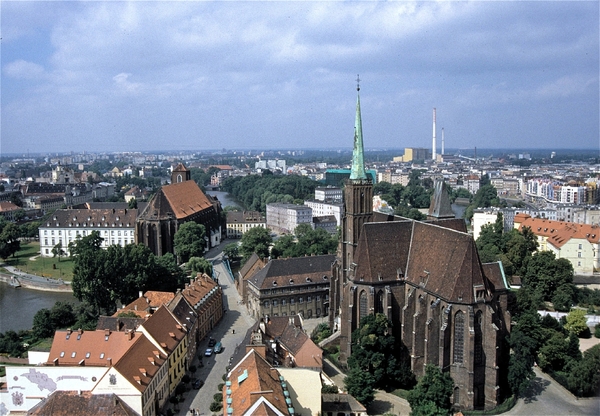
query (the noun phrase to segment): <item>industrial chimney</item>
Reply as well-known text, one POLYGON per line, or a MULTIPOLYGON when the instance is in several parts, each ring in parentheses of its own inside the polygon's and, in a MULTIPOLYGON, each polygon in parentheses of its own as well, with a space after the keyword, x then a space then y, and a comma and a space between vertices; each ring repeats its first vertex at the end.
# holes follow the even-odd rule
POLYGON ((432 150, 432 160, 436 162, 436 108, 433 108, 433 131, 432 150))
POLYGON ((445 143, 444 134, 444 129, 442 126, 442 138, 441 153, 442 157, 445 153, 444 152, 445 143))

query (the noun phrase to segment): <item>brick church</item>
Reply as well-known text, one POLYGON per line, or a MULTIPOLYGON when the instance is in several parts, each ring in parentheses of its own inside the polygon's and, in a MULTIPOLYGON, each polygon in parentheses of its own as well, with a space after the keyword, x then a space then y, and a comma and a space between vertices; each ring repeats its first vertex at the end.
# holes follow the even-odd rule
POLYGON ((425 364, 435 364, 453 378, 455 387, 452 399, 454 407, 464 409, 488 409, 497 406, 505 397, 508 348, 505 342, 510 326, 510 315, 507 310, 508 286, 501 263, 481 264, 473 237, 467 233, 463 219, 454 219, 445 185, 441 182, 436 183, 427 221, 419 221, 373 212, 373 183, 366 173, 363 158, 363 141, 359 94, 357 100, 351 177, 345 182, 342 232, 337 256, 332 268, 330 326, 340 331, 340 361, 345 362, 351 352, 351 334, 358 326, 361 318, 372 313, 384 313, 391 323, 391 334, 404 345, 413 371, 417 377, 423 376, 425 364))

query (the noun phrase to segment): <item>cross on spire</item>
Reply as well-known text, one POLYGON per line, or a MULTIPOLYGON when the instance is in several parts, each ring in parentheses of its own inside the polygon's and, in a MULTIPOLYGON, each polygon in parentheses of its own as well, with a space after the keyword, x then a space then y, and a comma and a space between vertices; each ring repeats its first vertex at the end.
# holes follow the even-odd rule
POLYGON ((357 75, 357 80, 356 78, 357 86, 357 91, 360 91, 360 79, 358 73, 357 75))

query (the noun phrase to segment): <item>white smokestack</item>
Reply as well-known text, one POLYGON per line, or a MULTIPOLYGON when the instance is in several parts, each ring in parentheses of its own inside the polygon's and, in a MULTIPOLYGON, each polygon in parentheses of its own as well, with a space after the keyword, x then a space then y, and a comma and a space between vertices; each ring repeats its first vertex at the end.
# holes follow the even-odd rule
POLYGON ((445 144, 444 133, 444 129, 442 126, 442 140, 441 155, 443 156, 445 154, 444 151, 445 144))
POLYGON ((435 161, 436 159, 436 108, 433 108, 433 131, 432 150, 432 160, 435 161))

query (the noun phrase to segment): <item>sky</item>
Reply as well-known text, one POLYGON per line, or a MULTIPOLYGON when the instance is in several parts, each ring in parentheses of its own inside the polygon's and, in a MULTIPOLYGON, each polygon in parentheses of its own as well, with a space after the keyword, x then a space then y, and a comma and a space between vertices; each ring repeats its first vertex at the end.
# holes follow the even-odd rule
POLYGON ((174 151, 265 149, 352 149, 358 74, 365 149, 432 148, 434 107, 437 114, 436 133, 439 153, 443 128, 446 149, 499 148, 529 149, 600 148, 599 119, 599 1, 432 1, 420 2, 330 1, 6 1, 0 1, 1 112, 0 153, 174 151))

